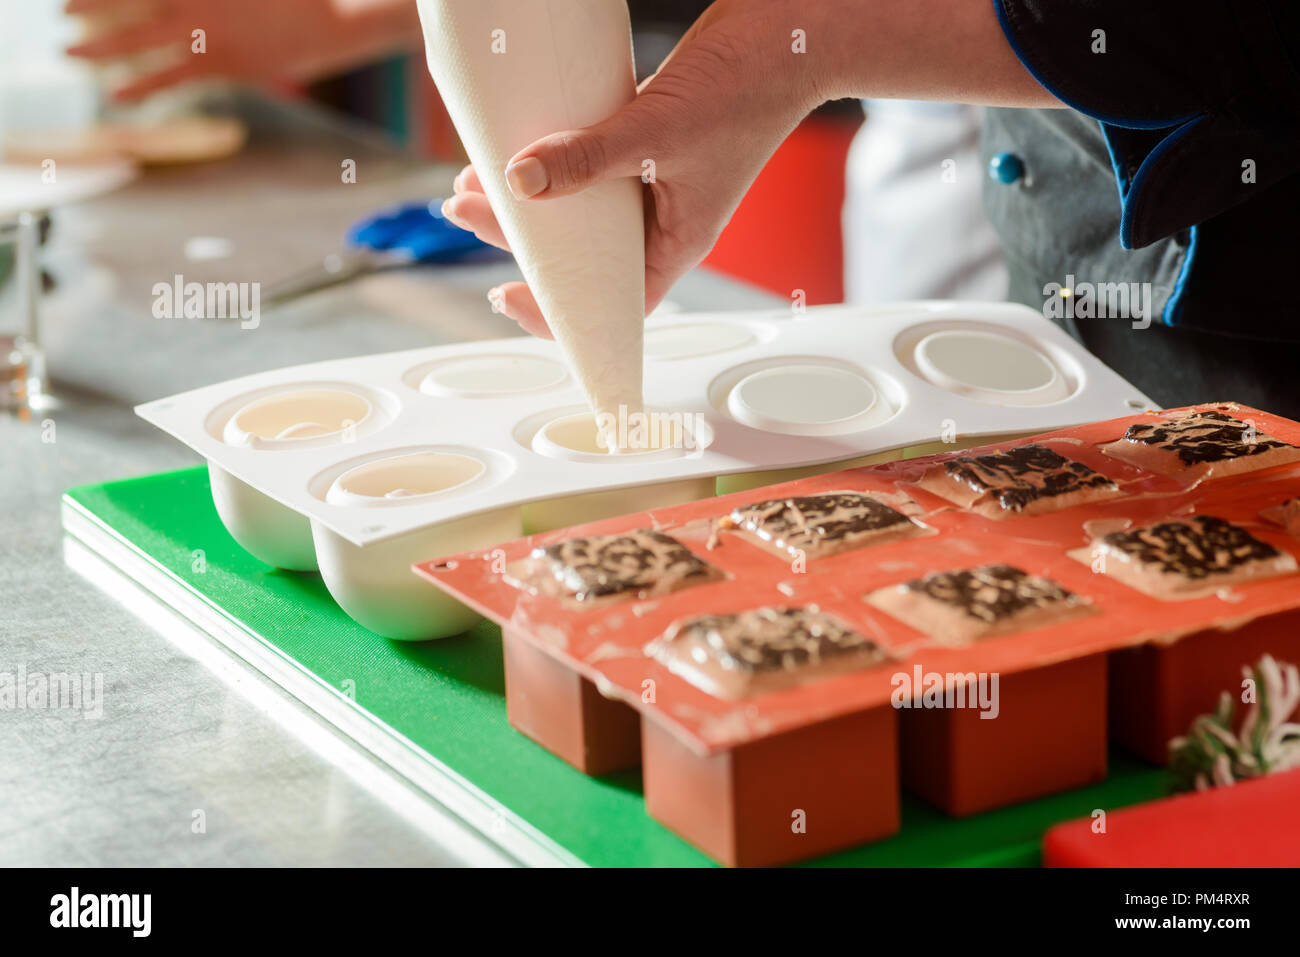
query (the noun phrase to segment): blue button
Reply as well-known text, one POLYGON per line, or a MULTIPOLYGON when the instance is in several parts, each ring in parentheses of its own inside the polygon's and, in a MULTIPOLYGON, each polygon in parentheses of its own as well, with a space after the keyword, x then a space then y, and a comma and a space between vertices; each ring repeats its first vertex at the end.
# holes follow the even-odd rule
POLYGON ((1025 171, 1025 167, 1021 158, 1012 152, 1002 152, 992 157, 989 164, 989 174, 992 179, 1003 184, 1010 185, 1023 178, 1025 171))

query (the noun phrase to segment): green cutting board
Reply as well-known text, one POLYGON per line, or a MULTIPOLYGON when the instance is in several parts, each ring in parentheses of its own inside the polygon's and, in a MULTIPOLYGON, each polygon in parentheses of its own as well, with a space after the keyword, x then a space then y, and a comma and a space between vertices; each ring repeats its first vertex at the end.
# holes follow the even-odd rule
MULTIPOLYGON (((645 812, 639 772, 593 778, 583 775, 511 729, 507 722, 499 628, 486 622, 458 638, 419 644, 391 643, 356 625, 334 604, 318 575, 272 570, 243 551, 226 532, 212 505, 206 468, 197 468, 72 489, 65 497, 65 509, 91 516, 95 523, 148 559, 174 582, 203 599, 339 694, 336 707, 361 711, 399 735, 469 787, 485 795, 578 860, 594 866, 709 866, 710 860, 651 819, 645 812)), ((1055 822, 1162 796, 1166 775, 1122 754, 1112 754, 1110 778, 1103 784, 961 820, 953 820, 915 800, 904 798, 901 832, 891 839, 810 862, 810 866, 1037 866, 1042 833, 1055 822)))

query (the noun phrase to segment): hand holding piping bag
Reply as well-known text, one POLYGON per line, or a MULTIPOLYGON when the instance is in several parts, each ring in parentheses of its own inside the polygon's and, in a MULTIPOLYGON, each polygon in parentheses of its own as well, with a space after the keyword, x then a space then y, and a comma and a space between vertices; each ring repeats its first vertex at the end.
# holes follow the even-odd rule
MULTIPOLYGON (((777 147, 811 109, 828 99, 852 95, 886 95, 1014 105, 1058 105, 1021 66, 1007 45, 990 4, 931 0, 890 0, 864 5, 858 0, 830 0, 810 6, 789 0, 718 0, 701 16, 653 76, 642 83, 635 100, 607 120, 584 129, 558 131, 517 152, 507 167, 507 180, 516 198, 537 202, 573 194, 612 178, 640 176, 646 183, 646 308, 655 308, 675 282, 707 255, 755 178, 777 147), (936 16, 944 20, 943 30, 934 30, 936 16)), ((473 166, 457 177, 454 194, 443 206, 444 215, 489 243, 509 249, 473 166)), ((514 281, 490 292, 493 305, 534 335, 550 337, 541 311, 526 284, 514 281)))

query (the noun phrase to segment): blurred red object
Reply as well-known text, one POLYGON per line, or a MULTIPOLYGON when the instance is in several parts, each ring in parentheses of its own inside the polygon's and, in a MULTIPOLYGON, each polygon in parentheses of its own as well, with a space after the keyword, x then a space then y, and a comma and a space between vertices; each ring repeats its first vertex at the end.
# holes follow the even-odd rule
POLYGON ((802 289, 808 305, 842 302, 843 298, 843 249, 841 219, 845 192, 845 166, 849 147, 862 121, 855 117, 813 115, 806 119, 784 142, 762 171, 705 262, 711 268, 792 299, 802 289))
POLYGON ((1092 817, 1052 827, 1044 837, 1043 864, 1052 867, 1300 867, 1300 821, 1295 813, 1300 804, 1300 770, 1292 770, 1209 790, 1180 795, 1108 813, 1103 833, 1094 832, 1092 817))

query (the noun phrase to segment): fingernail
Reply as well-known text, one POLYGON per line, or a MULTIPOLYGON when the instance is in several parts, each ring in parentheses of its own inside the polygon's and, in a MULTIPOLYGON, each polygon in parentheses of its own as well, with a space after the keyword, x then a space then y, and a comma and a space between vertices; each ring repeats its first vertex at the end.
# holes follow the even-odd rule
POLYGON ((504 312, 504 296, 501 287, 494 287, 488 291, 487 297, 493 312, 499 314, 504 312))
POLYGON ((461 174, 457 174, 453 181, 453 192, 462 192, 462 179, 463 173, 461 174))
POLYGON ((549 184, 549 178, 544 164, 535 157, 528 157, 507 167, 506 172, 507 183, 513 195, 518 199, 528 199, 545 190, 549 184))
POLYGON ((444 218, 460 226, 460 221, 451 209, 450 206, 450 199, 444 200, 441 206, 441 213, 444 218))

